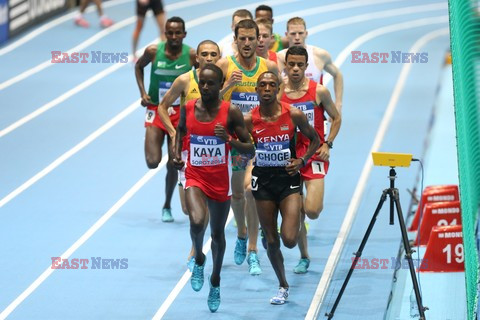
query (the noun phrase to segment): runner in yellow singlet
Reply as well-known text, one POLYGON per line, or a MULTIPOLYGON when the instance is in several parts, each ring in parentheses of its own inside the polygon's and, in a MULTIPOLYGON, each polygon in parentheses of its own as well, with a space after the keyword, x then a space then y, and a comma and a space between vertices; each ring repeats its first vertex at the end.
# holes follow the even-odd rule
MULTIPOLYGON (((245 19, 236 24, 234 40, 237 47, 237 55, 220 59, 217 64, 225 74, 225 86, 226 92, 223 99, 238 107, 244 114, 248 113, 252 108, 258 105, 258 97, 255 91, 256 84, 259 76, 267 70, 279 74, 276 64, 257 56, 256 52, 257 42, 259 38, 259 28, 253 20, 245 19)), ((241 265, 247 256, 247 230, 248 232, 248 257, 249 271, 251 275, 259 275, 261 270, 257 254, 257 243, 259 223, 254 200, 250 190, 245 193, 246 177, 249 185, 250 178, 245 176, 245 170, 239 161, 240 155, 232 150, 233 169, 232 182, 232 200, 231 204, 237 224, 237 239, 234 252, 234 258, 237 265, 241 265)))

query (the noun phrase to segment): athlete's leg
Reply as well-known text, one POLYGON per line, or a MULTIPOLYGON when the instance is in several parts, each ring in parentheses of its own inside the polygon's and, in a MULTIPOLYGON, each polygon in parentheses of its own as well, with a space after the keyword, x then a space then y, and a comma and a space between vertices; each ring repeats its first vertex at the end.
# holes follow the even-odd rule
POLYGON ((280 228, 283 244, 288 248, 293 248, 297 243, 300 225, 300 217, 301 197, 299 193, 294 193, 286 197, 280 202, 279 207, 282 217, 281 230, 280 228))
POLYGON ((258 239, 259 223, 255 202, 251 188, 251 179, 253 166, 251 162, 246 168, 245 181, 245 192, 246 204, 245 208, 247 225, 248 237, 248 248, 247 261, 249 268, 249 273, 252 275, 260 275, 262 272, 258 256, 257 239, 258 239))
MULTIPOLYGON (((133 51, 132 52, 134 60, 136 59, 136 53, 138 45, 138 41, 139 39, 140 33, 143 28, 145 16, 144 15, 142 16, 137 14, 137 19, 135 29, 134 29, 132 38, 133 40, 133 48, 132 46, 133 51)), ((138 6, 138 2, 137 0, 137 4, 138 6)))
POLYGON ((268 200, 256 200, 256 206, 261 226, 267 240, 268 245, 267 248, 267 254, 278 279, 280 287, 288 288, 289 286, 285 276, 284 261, 282 253, 280 249, 280 241, 277 229, 278 206, 274 201, 268 200))
POLYGON ((165 183, 165 202, 163 208, 167 209, 171 209, 171 199, 176 185, 178 181, 178 172, 173 165, 173 160, 174 156, 173 151, 171 147, 171 138, 167 135, 168 150, 168 154, 167 171, 165 183))
POLYGON ((209 199, 207 201, 210 214, 210 225, 212 242, 211 246, 212 252, 213 268, 211 278, 211 283, 214 287, 218 287, 220 283, 220 274, 224 256, 226 245, 224 229, 227 219, 230 206, 230 200, 223 202, 219 202, 209 199))
POLYGON ((245 219, 245 195, 244 188, 245 170, 232 171, 232 178, 231 182, 232 190, 232 194, 231 205, 237 225, 237 234, 239 238, 245 239, 247 235, 247 229, 245 219))
POLYGON ((235 244, 234 253, 234 260, 237 265, 240 265, 244 262, 247 255, 247 230, 245 216, 245 199, 244 186, 245 170, 239 170, 237 171, 233 171, 231 183, 232 187, 232 193, 231 206, 234 214, 237 227, 237 239, 235 244))
POLYGON ((309 259, 308 248, 308 241, 306 236, 307 234, 305 224, 305 214, 302 208, 301 213, 301 218, 299 235, 298 240, 298 246, 300 251, 301 257, 301 259, 309 259))
POLYGON ((178 189, 179 197, 181 202, 182 212, 186 215, 188 215, 188 211, 186 206, 185 191, 182 185, 180 184, 178 185, 178 189))
POLYGON ((259 228, 259 221, 256 209, 255 202, 251 189, 251 180, 253 165, 249 164, 245 171, 244 185, 245 193, 245 214, 246 218, 248 235, 249 239, 248 246, 248 252, 253 251, 258 252, 257 243, 259 228))
POLYGON ((320 179, 306 180, 305 183, 307 192, 306 195, 304 205, 305 214, 311 219, 313 220, 318 218, 323 209, 324 193, 324 178, 320 179))
POLYGON ((299 262, 294 268, 294 272, 300 274, 306 273, 310 263, 310 259, 308 251, 308 245, 307 232, 305 222, 306 211, 308 210, 309 218, 314 219, 318 218, 319 215, 323 208, 324 188, 324 179, 304 180, 306 188, 306 195, 301 212, 301 219, 300 230, 298 240, 298 245, 301 256, 299 262))
POLYGON ((80 0, 80 7, 79 9, 81 14, 83 14, 87 6, 90 1, 91 0, 80 0))
POLYGON ((75 18, 74 19, 74 23, 82 27, 88 28, 89 26, 89 24, 87 20, 83 17, 83 13, 85 12, 86 8, 90 1, 91 0, 80 0, 80 4, 79 11, 75 18))
POLYGON ((145 143, 145 157, 147 165, 149 169, 153 169, 157 168, 162 158, 162 146, 164 141, 165 133, 163 130, 154 126, 146 126, 145 143))
POLYGON ((205 256, 202 251, 205 228, 204 227, 206 217, 207 209, 207 197, 200 188, 196 187, 190 187, 185 191, 186 198, 186 202, 189 213, 190 223, 190 233, 195 249, 196 254, 195 255, 196 264, 201 266, 204 265, 205 260, 205 256))
POLYGON ((166 15, 164 11, 161 12, 155 16, 159 29, 161 42, 162 41, 166 41, 165 31, 166 15))
POLYGON ((95 4, 97 8, 98 15, 101 17, 104 15, 103 12, 102 4, 101 0, 92 0, 95 4))

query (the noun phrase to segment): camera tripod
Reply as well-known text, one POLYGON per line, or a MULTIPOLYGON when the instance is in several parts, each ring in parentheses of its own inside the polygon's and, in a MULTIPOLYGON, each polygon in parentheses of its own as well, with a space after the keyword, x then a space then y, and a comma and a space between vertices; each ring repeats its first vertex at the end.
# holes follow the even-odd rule
POLYGON ((395 185, 396 174, 395 167, 391 167, 389 175, 390 184, 390 188, 383 190, 380 200, 375 211, 368 227, 360 245, 358 251, 354 253, 355 257, 338 295, 332 308, 331 311, 325 314, 328 319, 332 319, 336 309, 345 290, 349 280, 361 255, 376 221, 378 215, 388 195, 390 199, 390 225, 394 225, 394 205, 396 209, 402 235, 403 244, 405 249, 405 258, 407 259, 414 290, 420 318, 418 319, 426 320, 424 311, 429 309, 423 307, 421 294, 420 293, 412 259, 412 252, 413 252, 409 243, 405 224, 399 200, 399 192, 395 185))

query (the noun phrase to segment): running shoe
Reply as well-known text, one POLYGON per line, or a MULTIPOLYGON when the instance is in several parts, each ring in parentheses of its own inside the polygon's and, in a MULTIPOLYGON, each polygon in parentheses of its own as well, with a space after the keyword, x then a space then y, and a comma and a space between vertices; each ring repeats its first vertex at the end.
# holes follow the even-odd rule
POLYGON ((88 28, 89 26, 89 24, 87 20, 82 16, 75 18, 74 23, 79 26, 84 28, 88 28))
POLYGON ((307 273, 309 267, 310 261, 308 258, 301 258, 298 263, 293 270, 295 274, 303 274, 307 273))
POLYGON ((210 276, 209 279, 210 289, 207 302, 209 309, 212 313, 217 311, 219 307, 221 301, 220 294, 220 286, 216 287, 213 287, 210 280, 210 276))
POLYGON ((237 265, 240 265, 245 261, 247 252, 247 237, 246 239, 242 239, 237 237, 237 239, 234 251, 234 260, 237 265))
POLYGON ((200 291, 203 286, 204 282, 204 269, 206 262, 206 255, 205 257, 204 264, 201 266, 195 263, 192 271, 191 280, 191 285, 193 290, 198 292, 199 291, 200 291))
POLYGON ((265 250, 267 250, 267 240, 265 236, 264 232, 262 228, 260 228, 260 235, 262 244, 265 250))
POLYGON ((262 273, 262 269, 261 269, 257 253, 254 251, 250 251, 248 255, 247 261, 249 266, 249 274, 255 276, 255 275, 259 275, 262 273))
POLYGON ((286 288, 280 287, 278 291, 276 296, 275 296, 270 299, 270 303, 276 305, 282 305, 286 303, 289 295, 289 288, 286 288))
POLYGON ((106 28, 112 26, 114 23, 115 22, 111 19, 105 16, 100 19, 100 23, 101 27, 106 28))
POLYGON ((165 222, 173 222, 174 220, 173 215, 172 217, 171 209, 169 208, 163 208, 162 215, 162 221, 165 222))
POLYGON ((190 272, 193 272, 194 264, 195 266, 195 259, 193 256, 189 258, 187 262, 187 266, 190 272))

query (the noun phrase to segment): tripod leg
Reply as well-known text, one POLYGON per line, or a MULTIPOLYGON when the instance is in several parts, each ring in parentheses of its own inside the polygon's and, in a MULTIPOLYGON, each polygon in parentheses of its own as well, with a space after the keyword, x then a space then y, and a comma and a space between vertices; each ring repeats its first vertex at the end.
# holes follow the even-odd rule
POLYGON ((405 249, 405 255, 409 265, 410 273, 412 281, 417 303, 420 316, 420 320, 421 319, 425 320, 424 308, 422 303, 422 299, 420 293, 413 262, 412 257, 412 252, 411 247, 408 240, 408 237, 404 220, 402 210, 400 205, 398 189, 389 189, 390 197, 394 199, 402 235, 403 244, 405 249))
POLYGON ((385 189, 382 194, 376 209, 373 215, 369 225, 360 245, 356 253, 349 271, 346 277, 338 295, 330 312, 325 314, 329 320, 333 318, 336 309, 340 301, 345 289, 354 270, 359 258, 361 257, 362 253, 370 234, 376 221, 378 215, 386 198, 389 189, 385 189))

